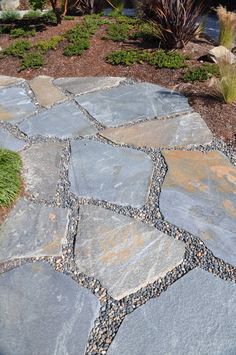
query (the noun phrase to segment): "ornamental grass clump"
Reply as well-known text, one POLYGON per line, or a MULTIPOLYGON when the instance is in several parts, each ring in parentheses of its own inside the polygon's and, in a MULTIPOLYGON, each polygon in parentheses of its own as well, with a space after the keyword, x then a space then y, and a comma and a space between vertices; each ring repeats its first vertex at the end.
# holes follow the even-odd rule
POLYGON ((219 73, 219 78, 212 78, 210 85, 211 86, 212 86, 217 96, 220 96, 227 104, 231 104, 236 102, 236 63, 232 64, 225 58, 218 61, 219 73))
POLYGON ((16 199, 20 192, 21 186, 21 181, 20 174, 22 163, 20 156, 16 153, 5 149, 0 148, 0 207, 9 207, 16 199))
POLYGON ((200 0, 197 2, 194 0, 144 0, 141 6, 143 17, 152 25, 155 30, 156 34, 160 41, 162 46, 167 49, 180 49, 182 48, 199 33, 199 24, 198 22, 199 18, 203 13, 205 8, 204 1, 200 0))
POLYGON ((233 48, 236 37, 236 13, 231 12, 229 11, 224 7, 220 5, 220 6, 217 7, 216 11, 219 19, 220 27, 219 43, 223 46, 230 50, 233 48))

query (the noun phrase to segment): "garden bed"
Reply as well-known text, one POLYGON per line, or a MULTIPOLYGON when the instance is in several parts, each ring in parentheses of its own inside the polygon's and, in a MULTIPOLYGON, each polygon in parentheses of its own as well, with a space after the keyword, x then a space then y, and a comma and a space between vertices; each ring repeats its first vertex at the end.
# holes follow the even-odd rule
MULTIPOLYGON (((107 55, 114 51, 121 50, 146 50, 151 53, 154 49, 153 43, 144 40, 136 39, 130 39, 115 42, 111 40, 103 40, 107 35, 107 24, 102 24, 90 38, 90 47, 79 56, 65 56, 63 53, 66 45, 66 41, 60 41, 54 50, 48 51, 45 55, 45 64, 40 69, 30 69, 19 71, 19 66, 20 60, 14 57, 8 56, 1 59, 0 74, 22 77, 30 79, 38 75, 49 75, 53 77, 77 76, 81 77, 86 76, 123 76, 154 83, 183 92, 189 99, 190 103, 194 110, 200 113, 216 137, 222 138, 228 143, 232 143, 236 148, 236 104, 227 105, 214 95, 212 90, 209 86, 209 80, 201 82, 196 80, 194 83, 184 81, 184 74, 187 69, 186 67, 177 69, 159 68, 146 62, 126 66, 109 64, 105 59, 107 55)), ((188 67, 201 66, 198 58, 208 52, 213 46, 211 42, 202 38, 188 44, 180 53, 188 57, 186 63, 188 67)), ((27 38, 33 45, 42 40, 48 40, 55 36, 62 35, 74 27, 78 23, 82 22, 83 18, 76 18, 75 20, 69 21, 63 21, 61 25, 54 27, 48 27, 43 31, 37 32, 35 36, 31 38, 27 38)), ((11 38, 6 33, 0 36, 0 46, 4 49, 16 40, 11 38)))

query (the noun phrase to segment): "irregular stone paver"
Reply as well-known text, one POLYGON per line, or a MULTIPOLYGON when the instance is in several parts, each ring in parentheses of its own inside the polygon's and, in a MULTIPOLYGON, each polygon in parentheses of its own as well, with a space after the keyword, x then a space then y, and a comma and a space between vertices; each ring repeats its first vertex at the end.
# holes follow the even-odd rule
POLYGON ((163 151, 168 167, 168 172, 163 185, 160 200, 160 208, 166 219, 172 223, 200 237, 215 255, 236 266, 236 168, 219 152, 211 152, 204 154, 200 152, 187 151, 163 151))
POLYGON ((227 354, 231 355, 235 354, 236 348, 235 342, 236 326, 236 284, 224 281, 200 269, 195 269, 167 289, 159 298, 150 301, 126 317, 121 326, 111 346, 108 351, 108 355, 139 355, 143 354, 148 355, 160 354, 177 355, 187 354, 192 355, 203 354, 216 355, 227 354))
POLYGON ((119 148, 106 144, 90 140, 79 140, 71 142, 71 157, 69 171, 69 177, 71 184, 71 191, 79 196, 98 199, 122 205, 130 205, 134 207, 140 207, 145 204, 148 196, 153 167, 151 159, 145 153, 125 148, 119 148))
POLYGON ((199 114, 195 113, 189 114, 169 119, 148 121, 129 126, 114 128, 108 128, 101 132, 102 136, 114 142, 121 144, 130 144, 135 146, 156 148, 161 147, 175 147, 209 143, 212 141, 213 135, 199 114))
POLYGON ((0 127, 0 148, 3 148, 8 149, 14 151, 18 151, 22 149, 23 149, 26 144, 23 140, 20 140, 16 138, 11 134, 9 132, 5 130, 0 127))
POLYGON ((23 266, 17 269, 8 272, 0 276, 0 312, 1 316, 0 321, 0 334, 1 354, 16 355, 14 354, 25 355, 39 354, 50 355, 55 354, 84 355, 89 333, 99 312, 99 302, 91 292, 75 283, 72 279, 67 276, 53 270, 49 265, 42 263, 36 263, 23 266))
POLYGON ((43 142, 34 144, 28 149, 20 153, 23 161, 23 177, 26 183, 26 191, 32 194, 36 197, 49 201, 53 200, 55 196, 57 185, 59 179, 60 167, 60 163, 62 152, 65 147, 65 143, 51 142, 43 142))
POLYGON ((8 87, 10 88, 0 89, 0 120, 6 121, 10 120, 14 123, 36 112, 37 111, 36 107, 32 102, 25 89, 21 87, 8 87))
POLYGON ((14 84, 20 83, 26 80, 22 79, 24 78, 20 78, 8 76, 0 75, 0 89, 6 86, 8 86, 14 84))
POLYGON ((40 113, 22 122, 19 126, 20 129, 29 136, 41 135, 47 137, 70 138, 81 136, 85 136, 97 133, 97 129, 91 124, 74 103, 67 102, 62 104, 56 105, 48 110, 40 113))
POLYGON ((67 100, 67 96, 62 93, 58 88, 54 86, 52 82, 53 78, 48 76, 42 76, 44 75, 36 77, 28 83, 30 84, 30 85, 36 97, 36 99, 39 104, 40 105, 44 107, 49 107, 58 102, 64 101, 67 100))
POLYGON ((105 125, 110 127, 114 127, 147 118, 151 119, 155 117, 167 116, 173 114, 190 111, 187 98, 176 92, 168 90, 157 85, 145 83, 138 83, 140 84, 122 86, 105 91, 102 91, 83 95, 76 98, 77 102, 91 114, 96 120, 105 125))
POLYGON ((76 78, 62 78, 54 80, 54 84, 67 91, 73 94, 78 95, 99 90, 101 90, 117 86, 122 82, 126 80, 126 78, 120 77, 84 77, 80 78, 74 77, 76 78))
POLYGON ((68 218, 68 210, 54 207, 48 207, 43 205, 39 205, 22 199, 20 199, 3 224, 0 229, 0 261, 18 257, 45 256, 54 256, 62 254, 62 244, 66 242, 66 237, 68 218))
POLYGON ((107 288, 110 295, 116 299, 120 299, 155 281, 182 262, 185 250, 184 243, 169 236, 148 225, 130 218, 96 206, 80 206, 80 221, 78 227, 78 233, 75 246, 76 263, 81 271, 100 280, 105 288, 107 288))

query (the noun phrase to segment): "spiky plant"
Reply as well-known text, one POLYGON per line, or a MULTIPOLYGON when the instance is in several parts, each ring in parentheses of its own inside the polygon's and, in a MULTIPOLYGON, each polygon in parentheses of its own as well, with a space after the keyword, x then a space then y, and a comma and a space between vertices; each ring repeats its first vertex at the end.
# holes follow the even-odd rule
POLYGON ((212 78, 210 85, 212 86, 216 94, 222 98, 226 103, 230 104, 236 102, 236 63, 230 64, 229 59, 225 57, 226 58, 222 58, 217 62, 219 69, 219 78, 212 78))
POLYGON ((194 0, 144 0, 142 7, 142 11, 144 16, 152 25, 154 27, 163 47, 169 49, 178 49, 182 48, 191 40, 195 37, 199 30, 199 26, 198 22, 199 18, 203 13, 205 8, 204 1, 200 0, 197 2, 194 0))
POLYGON ((228 11, 227 10, 226 8, 221 5, 219 6, 218 6, 216 10, 220 25, 220 30, 219 41, 220 45, 224 46, 230 50, 233 48, 235 39, 236 37, 236 13, 228 11))

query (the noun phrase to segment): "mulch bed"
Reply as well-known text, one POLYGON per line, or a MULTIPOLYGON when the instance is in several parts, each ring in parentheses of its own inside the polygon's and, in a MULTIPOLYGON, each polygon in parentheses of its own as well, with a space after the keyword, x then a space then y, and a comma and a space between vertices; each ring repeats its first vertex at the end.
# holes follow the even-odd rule
MULTIPOLYGON (((49 75, 55 78, 69 76, 77 76, 81 77, 88 76, 123 76, 158 84, 169 88, 178 90, 186 95, 189 99, 190 104, 195 111, 199 112, 209 127, 216 137, 224 139, 225 143, 229 143, 236 147, 236 104, 226 105, 218 98, 214 96, 208 82, 185 83, 182 78, 184 69, 173 70, 167 69, 157 69, 146 63, 134 65, 129 67, 121 66, 114 66, 106 63, 104 59, 107 54, 112 51, 122 49, 137 48, 137 42, 116 43, 109 40, 104 41, 102 38, 105 34, 106 25, 103 25, 90 40, 90 48, 79 57, 67 57, 63 55, 63 43, 60 43, 57 49, 49 53, 46 58, 46 65, 42 68, 35 70, 18 71, 19 65, 19 59, 8 57, 4 59, 0 60, 0 74, 21 77, 27 79, 31 79, 38 75, 49 75)), ((185 53, 191 54, 191 65, 199 65, 198 58, 202 55, 206 54, 213 44, 203 39, 202 39, 197 41, 189 43, 184 50, 185 53)), ((53 36, 61 34, 67 31, 82 19, 81 18, 71 21, 63 21, 61 25, 57 26, 47 27, 45 31, 37 33, 36 37, 32 38, 33 43, 43 39, 48 39, 53 36)), ((0 45, 3 49, 8 46, 12 40, 8 35, 0 35, 0 45)), ((145 44, 140 44, 140 48, 145 44)))

